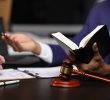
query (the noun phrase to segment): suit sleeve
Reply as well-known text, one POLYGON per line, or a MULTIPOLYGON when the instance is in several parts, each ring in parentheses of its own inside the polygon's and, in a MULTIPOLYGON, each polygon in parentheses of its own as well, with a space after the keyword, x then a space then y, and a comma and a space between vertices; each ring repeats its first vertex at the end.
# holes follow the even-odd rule
MULTIPOLYGON (((104 7, 104 5, 100 3, 98 4, 92 8, 92 9, 88 16, 84 26, 82 30, 74 37, 73 38, 72 40, 78 45, 83 38, 88 34, 98 25, 102 24, 101 20, 103 20, 99 17, 102 16, 99 14, 101 14, 104 7)), ((53 53, 53 60, 52 64, 56 64, 54 65, 58 64, 61 64, 64 59, 68 57, 67 56, 66 54, 59 45, 50 45, 51 48, 53 53)), ((108 57, 104 60, 108 62, 108 57)))
POLYGON ((52 62, 50 65, 50 66, 55 65, 61 65, 63 61, 63 60, 67 58, 67 55, 63 49, 58 45, 49 45, 51 48, 53 53, 53 57, 52 62))
POLYGON ((99 16, 100 10, 100 6, 98 5, 96 6, 94 6, 88 16, 84 26, 82 30, 73 38, 73 41, 77 44, 79 44, 82 39, 93 30, 96 26, 100 24, 100 22, 99 18, 100 20, 99 16))

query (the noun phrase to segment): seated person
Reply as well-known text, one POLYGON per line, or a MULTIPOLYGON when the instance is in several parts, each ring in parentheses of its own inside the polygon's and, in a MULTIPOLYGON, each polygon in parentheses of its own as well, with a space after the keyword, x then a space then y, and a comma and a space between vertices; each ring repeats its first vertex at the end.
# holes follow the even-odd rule
MULTIPOLYGON (((6 33, 6 36, 2 38, 8 43, 8 44, 12 46, 15 51, 20 51, 18 52, 25 51, 29 51, 34 53, 34 54, 39 56, 39 57, 52 65, 61 65, 63 60, 66 58, 67 58, 67 56, 66 54, 59 45, 44 44, 39 42, 35 42, 33 39, 26 35, 22 34, 21 33, 23 32, 19 32, 15 34, 12 34, 6 33)), ((110 0, 107 0, 101 3, 99 3, 94 7, 93 8, 90 13, 88 17, 84 27, 81 32, 72 39, 76 44, 79 44, 80 40, 93 30, 97 25, 102 24, 106 24, 109 29, 110 27, 110 20, 109 22, 110 14, 110 10, 109 12, 110 6, 110 0)), ((110 63, 110 55, 109 55, 105 58, 104 59, 104 63, 101 57, 100 58, 102 64, 101 69, 103 69, 103 71, 99 70, 95 70, 94 72, 104 74, 103 72, 105 71, 105 74, 107 70, 104 69, 106 64, 108 64, 110 63)), ((87 67, 85 63, 84 65, 85 67, 83 67, 83 65, 84 64, 80 64, 81 69, 85 70, 85 69, 89 71, 90 70, 91 72, 91 67, 86 68, 87 67)), ((94 60, 91 60, 93 61, 88 64, 92 65, 91 64, 95 65, 92 62, 94 62, 94 60)), ((110 74, 110 72, 108 69, 109 73, 106 74, 110 74)), ((108 66, 110 65, 106 65, 108 66)), ((94 70, 94 66, 93 68, 94 70)), ((93 46, 94 48, 94 45, 93 46)), ((97 63, 96 64, 97 66, 97 63)))

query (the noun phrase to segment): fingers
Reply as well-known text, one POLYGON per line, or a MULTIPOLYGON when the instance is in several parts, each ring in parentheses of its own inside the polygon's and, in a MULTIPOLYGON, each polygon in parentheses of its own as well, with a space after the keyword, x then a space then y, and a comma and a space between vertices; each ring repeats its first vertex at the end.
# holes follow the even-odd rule
POLYGON ((0 55, 0 64, 5 63, 5 58, 4 57, 0 55))
POLYGON ((11 45, 12 43, 12 39, 11 35, 7 33, 8 34, 3 35, 2 38, 7 44, 11 45))
POLYGON ((96 56, 100 55, 99 52, 98 47, 96 41, 93 45, 93 47, 92 47, 94 52, 94 56, 96 56))
POLYGON ((0 55, 0 70, 2 70, 3 69, 2 64, 6 62, 5 61, 4 57, 0 55))
POLYGON ((9 34, 11 33, 7 33, 3 36, 2 37, 7 44, 13 47, 14 51, 19 51, 18 44, 17 46, 16 36, 9 34))
POLYGON ((103 59, 100 54, 98 48, 97 44, 95 42, 93 45, 94 56, 94 60, 97 62, 99 62, 103 61, 103 59))

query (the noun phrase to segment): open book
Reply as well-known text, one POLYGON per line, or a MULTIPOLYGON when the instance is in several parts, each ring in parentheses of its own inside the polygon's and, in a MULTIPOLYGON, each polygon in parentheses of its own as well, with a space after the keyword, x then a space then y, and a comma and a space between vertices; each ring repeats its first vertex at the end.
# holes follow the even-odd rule
POLYGON ((66 37, 61 33, 60 32, 54 33, 52 33, 52 35, 57 41, 62 48, 67 52, 69 51, 73 53, 77 59, 81 61, 82 62, 88 63, 92 58, 94 54, 92 48, 93 43, 95 43, 96 42, 98 46, 99 50, 100 53, 103 58, 109 54, 110 52, 110 39, 108 30, 106 26, 107 25, 100 25, 98 26, 91 32, 80 41, 79 46, 72 41, 66 37))

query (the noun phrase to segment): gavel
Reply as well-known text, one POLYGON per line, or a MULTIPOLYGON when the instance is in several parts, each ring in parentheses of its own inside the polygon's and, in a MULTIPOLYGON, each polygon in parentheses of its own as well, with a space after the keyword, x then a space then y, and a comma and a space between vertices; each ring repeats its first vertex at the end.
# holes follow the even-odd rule
POLYGON ((90 74, 77 70, 73 69, 73 65, 72 67, 73 63, 71 60, 67 59, 65 60, 64 61, 62 65, 60 70, 60 74, 58 79, 54 79, 51 83, 51 86, 60 87, 75 87, 80 86, 80 81, 72 78, 72 76, 71 78, 72 74, 76 74, 84 76, 91 78, 97 79, 105 82, 110 83, 110 79, 109 79, 102 77, 90 74))
POLYGON ((60 87, 76 87, 80 86, 80 81, 75 79, 71 78, 73 67, 71 62, 69 62, 71 61, 67 59, 65 60, 64 60, 62 65, 61 66, 59 78, 52 80, 51 85, 51 86, 60 87))

